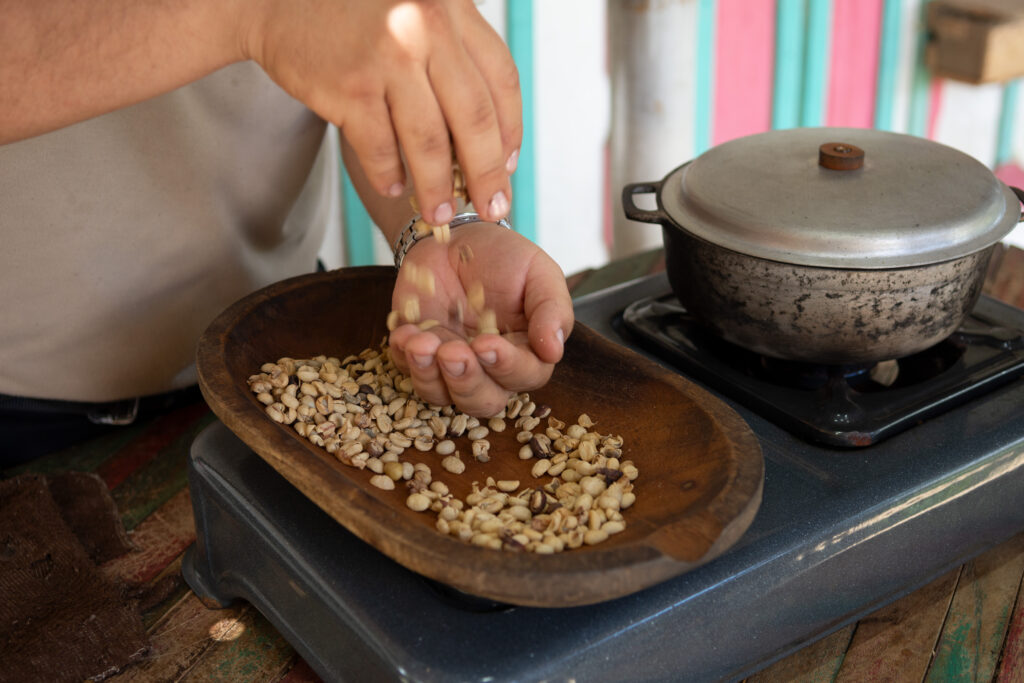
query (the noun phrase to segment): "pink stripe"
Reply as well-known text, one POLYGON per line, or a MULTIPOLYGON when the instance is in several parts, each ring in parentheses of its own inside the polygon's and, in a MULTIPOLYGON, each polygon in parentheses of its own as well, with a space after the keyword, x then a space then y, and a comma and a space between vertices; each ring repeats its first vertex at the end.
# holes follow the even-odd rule
POLYGON ((929 97, 929 112, 926 136, 930 139, 935 139, 937 135, 938 123, 942 108, 943 93, 942 80, 934 77, 931 82, 929 97))
POLYGON ((826 114, 826 125, 867 128, 873 127, 883 0, 833 0, 832 52, 826 114))
POLYGON ((768 130, 771 124, 771 105, 774 62, 775 0, 717 0, 717 29, 715 55, 714 104, 714 117, 712 127, 712 145, 738 137, 768 130))
POLYGON ((1020 188, 1024 188, 1024 168, 1014 163, 1009 163, 998 167, 995 171, 995 175, 1001 180, 1008 185, 1020 188))

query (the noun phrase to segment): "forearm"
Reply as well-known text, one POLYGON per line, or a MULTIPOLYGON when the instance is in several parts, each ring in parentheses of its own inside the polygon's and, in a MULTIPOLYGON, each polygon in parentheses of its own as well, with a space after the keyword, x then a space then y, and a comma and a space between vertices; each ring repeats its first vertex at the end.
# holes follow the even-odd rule
POLYGON ((341 139, 342 154, 348 176, 373 221, 381 230, 389 245, 394 245, 401 231, 415 214, 410 201, 413 188, 409 188, 398 198, 385 197, 374 191, 349 143, 342 134, 341 139))
POLYGON ((0 144, 37 135, 162 94, 244 58, 245 20, 239 0, 208 1, 204 0, 45 0, 0 0, 0 43, 3 47, 0 63, 0 144))

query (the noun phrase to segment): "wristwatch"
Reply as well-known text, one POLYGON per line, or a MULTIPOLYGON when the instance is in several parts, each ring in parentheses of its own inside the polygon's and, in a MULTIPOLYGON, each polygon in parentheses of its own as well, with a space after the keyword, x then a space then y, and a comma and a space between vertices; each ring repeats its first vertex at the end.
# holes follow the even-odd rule
MULTIPOLYGON (((410 248, 421 239, 432 235, 431 232, 418 233, 414 226, 421 219, 418 214, 404 228, 394 246, 395 267, 399 269, 410 248)), ((448 223, 449 229, 454 229, 465 224, 477 222, 487 222, 474 212, 464 212, 454 216, 448 223)), ((503 218, 493 222, 507 229, 513 229, 508 219, 503 218)))

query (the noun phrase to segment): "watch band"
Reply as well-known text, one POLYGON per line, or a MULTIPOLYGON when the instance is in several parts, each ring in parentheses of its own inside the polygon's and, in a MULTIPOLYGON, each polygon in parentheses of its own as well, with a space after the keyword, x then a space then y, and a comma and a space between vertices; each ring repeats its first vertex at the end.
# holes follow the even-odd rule
MULTIPOLYGON (((432 236, 432 232, 418 233, 415 227, 421 216, 416 215, 404 228, 394 246, 394 256, 396 268, 400 268, 405 257, 411 247, 420 240, 426 237, 432 236)), ((487 222, 474 212, 466 212, 455 215, 448 224, 450 230, 465 224, 477 222, 487 222)), ((513 228, 507 219, 503 218, 493 222, 507 229, 513 228)))

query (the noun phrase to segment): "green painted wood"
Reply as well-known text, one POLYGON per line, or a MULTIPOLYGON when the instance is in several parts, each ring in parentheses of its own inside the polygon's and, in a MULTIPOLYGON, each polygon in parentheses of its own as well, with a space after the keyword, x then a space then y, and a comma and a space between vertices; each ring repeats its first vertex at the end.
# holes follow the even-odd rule
MULTIPOLYGON (((925 63, 925 52, 928 38, 926 31, 921 31, 918 35, 908 111, 908 119, 906 129, 909 134, 921 137, 927 136, 930 105, 931 75, 925 63)), ((922 2, 921 13, 919 20, 921 26, 925 25, 924 13, 926 9, 927 2, 922 2)))
POLYGON ((806 38, 801 109, 801 125, 807 127, 821 126, 824 122, 829 70, 831 23, 832 14, 831 0, 808 0, 806 19, 806 38))
POLYGON ((240 635, 232 640, 217 641, 203 653, 198 661, 189 671, 190 680, 209 682, 222 681, 226 683, 244 681, 248 683, 277 682, 291 666, 295 657, 295 651, 265 617, 256 610, 247 606, 238 621, 238 627, 242 630, 240 635))
POLYGON ((215 648, 218 643, 211 636, 211 629, 216 633, 228 632, 233 621, 242 621, 247 612, 256 610, 246 602, 224 610, 209 610, 190 590, 172 605, 163 616, 147 629, 152 648, 150 656, 138 664, 127 668, 123 674, 109 679, 113 683, 132 681, 148 682, 157 681, 208 681, 208 678, 192 676, 192 671, 207 652, 215 648), (219 623, 221 628, 214 628, 219 623))
POLYGON ((1013 161, 1013 142, 1016 131, 1017 121, 1017 114, 1019 107, 1021 79, 1007 82, 1004 86, 997 141, 996 158, 996 166, 1013 161))
POLYGON ((943 683, 949 681, 988 681, 993 679, 1006 635, 1014 603, 1024 572, 1024 533, 965 564, 937 645, 934 659, 925 679, 926 683, 943 683))
POLYGON ((1002 654, 997 676, 996 683, 1024 683, 1024 585, 1022 585, 1021 591, 1018 595, 1017 601, 1006 642, 1002 654))
POLYGON ((507 42, 518 69, 522 99, 523 135, 517 168, 512 180, 511 221, 516 231, 533 241, 537 242, 536 217, 536 175, 534 91, 534 42, 533 0, 507 0, 506 8, 507 42))
POLYGON ((4 476, 13 476, 17 474, 29 472, 45 474, 68 471, 93 471, 114 455, 119 450, 139 437, 157 418, 150 418, 131 425, 117 428, 105 434, 68 448, 44 456, 4 471, 4 476))
POLYGON ((800 126, 802 82, 804 65, 804 41, 806 14, 804 0, 778 0, 776 10, 777 14, 772 112, 772 127, 776 129, 786 129, 800 126))
POLYGON ((921 681, 928 669, 935 644, 954 592, 960 572, 957 568, 927 585, 861 619, 858 623, 840 669, 835 679, 837 683, 862 683, 866 681, 921 681))
POLYGON ((747 679, 747 683, 831 683, 841 667, 847 649, 853 637, 855 626, 851 624, 807 646, 747 679))
POLYGON ((143 625, 147 633, 151 634, 158 624, 167 617, 172 610, 192 593, 191 589, 181 576, 181 568, 183 555, 179 555, 159 574, 147 583, 147 587, 151 589, 160 582, 173 581, 173 589, 167 591, 163 597, 150 603, 142 614, 143 625))
POLYGON ((112 496, 122 516, 122 523, 127 530, 131 530, 156 509, 184 488, 187 484, 186 468, 188 452, 192 442, 199 432, 214 421, 216 417, 210 412, 199 419, 186 431, 165 448, 158 456, 134 472, 112 491, 112 496))
POLYGON ((885 0, 883 7, 877 84, 876 88, 875 115, 874 126, 883 130, 894 130, 892 118, 899 66, 900 39, 902 28, 902 0, 885 0))
POLYGON ((376 229, 369 215, 363 205, 348 175, 342 166, 341 173, 342 181, 344 232, 347 256, 347 265, 352 266, 373 265, 375 261, 373 239, 373 234, 376 229))
POLYGON ((713 106, 714 97, 713 84, 716 24, 716 0, 698 0, 697 54, 695 100, 696 111, 695 122, 695 154, 698 155, 710 148, 712 136, 713 106))

